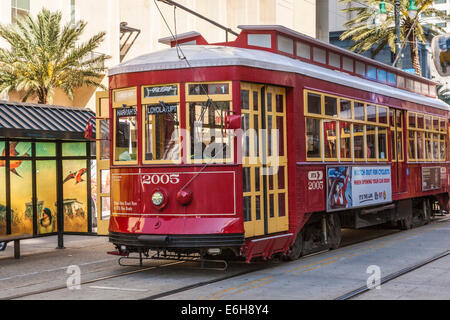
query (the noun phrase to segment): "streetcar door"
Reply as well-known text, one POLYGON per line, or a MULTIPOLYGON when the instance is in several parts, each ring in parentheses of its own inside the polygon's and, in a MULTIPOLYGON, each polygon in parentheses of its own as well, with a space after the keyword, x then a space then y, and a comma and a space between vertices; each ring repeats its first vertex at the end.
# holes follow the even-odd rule
POLYGON ((395 109, 390 109, 390 124, 391 144, 392 166, 392 193, 406 192, 406 184, 404 154, 404 139, 403 134, 404 122, 403 117, 404 119, 403 111, 395 109))
POLYGON ((242 159, 243 169, 243 204, 245 236, 250 237, 274 233, 288 230, 287 165, 286 120, 286 93, 285 88, 244 83, 241 87, 241 104, 243 139, 242 159))
POLYGON ((109 109, 109 100, 108 91, 96 93, 96 112, 98 119, 96 119, 96 149, 97 171, 97 197, 96 202, 97 210, 97 235, 107 235, 109 227, 110 207, 110 152, 109 129, 109 120, 110 116, 109 109))

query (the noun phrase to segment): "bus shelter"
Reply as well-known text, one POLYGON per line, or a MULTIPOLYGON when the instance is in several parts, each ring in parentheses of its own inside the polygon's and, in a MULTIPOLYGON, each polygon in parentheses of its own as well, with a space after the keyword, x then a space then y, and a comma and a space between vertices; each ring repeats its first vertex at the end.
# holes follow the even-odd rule
POLYGON ((96 176, 95 143, 84 138, 85 127, 89 119, 96 116, 91 110, 78 108, 16 103, 0 101, 0 235, 13 235, 28 234, 34 237, 53 235, 58 234, 58 247, 63 247, 63 234, 91 234, 96 232, 96 176))

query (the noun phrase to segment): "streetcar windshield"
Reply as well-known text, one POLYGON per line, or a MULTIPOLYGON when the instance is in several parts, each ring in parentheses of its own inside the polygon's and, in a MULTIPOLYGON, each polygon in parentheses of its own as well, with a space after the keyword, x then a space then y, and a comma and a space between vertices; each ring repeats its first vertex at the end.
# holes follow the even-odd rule
POLYGON ((180 159, 179 121, 178 104, 169 104, 160 103, 145 106, 145 160, 171 160, 176 161, 180 159))

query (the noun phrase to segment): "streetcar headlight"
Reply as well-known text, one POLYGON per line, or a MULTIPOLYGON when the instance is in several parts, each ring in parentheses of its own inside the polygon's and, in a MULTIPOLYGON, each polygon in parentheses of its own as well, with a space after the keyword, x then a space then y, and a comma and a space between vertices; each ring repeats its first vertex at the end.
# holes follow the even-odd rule
POLYGON ((153 193, 152 198, 152 203, 156 206, 161 206, 163 204, 164 200, 164 196, 162 192, 158 191, 157 191, 153 193))

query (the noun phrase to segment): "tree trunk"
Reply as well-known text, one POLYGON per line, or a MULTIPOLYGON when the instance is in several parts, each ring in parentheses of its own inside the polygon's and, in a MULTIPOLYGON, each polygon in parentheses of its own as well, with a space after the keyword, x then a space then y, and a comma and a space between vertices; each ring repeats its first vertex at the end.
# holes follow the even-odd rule
POLYGON ((412 65, 415 71, 415 74, 421 76, 421 69, 419 53, 418 47, 418 43, 417 39, 414 34, 414 30, 408 39, 410 42, 410 49, 412 65))

